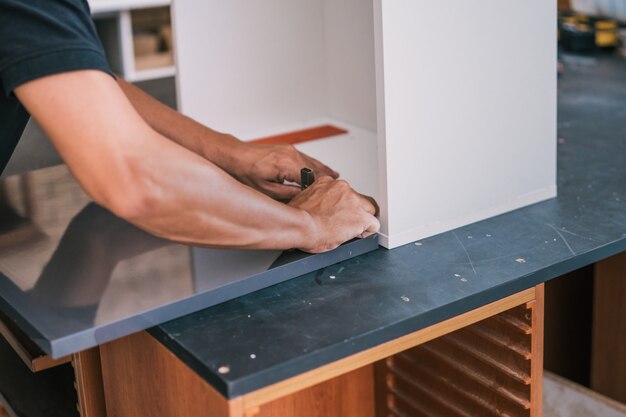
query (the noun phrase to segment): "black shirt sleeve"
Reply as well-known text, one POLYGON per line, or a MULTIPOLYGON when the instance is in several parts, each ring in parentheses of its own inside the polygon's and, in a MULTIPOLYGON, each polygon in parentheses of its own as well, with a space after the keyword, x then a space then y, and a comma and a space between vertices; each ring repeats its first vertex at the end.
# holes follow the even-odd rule
POLYGON ((85 69, 96 69, 112 74, 106 59, 102 45, 97 35, 88 5, 86 0, 0 0, 0 83, 5 96, 9 97, 17 86, 37 78, 62 72, 85 69))

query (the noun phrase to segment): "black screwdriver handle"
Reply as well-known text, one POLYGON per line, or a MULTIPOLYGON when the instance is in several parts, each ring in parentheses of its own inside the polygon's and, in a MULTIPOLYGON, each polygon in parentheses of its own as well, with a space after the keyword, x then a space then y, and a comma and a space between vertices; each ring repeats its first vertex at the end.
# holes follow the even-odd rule
POLYGON ((310 186, 311 185, 312 185, 315 180, 315 176, 313 170, 312 170, 308 168, 302 168, 301 171, 301 189, 304 190, 310 186))

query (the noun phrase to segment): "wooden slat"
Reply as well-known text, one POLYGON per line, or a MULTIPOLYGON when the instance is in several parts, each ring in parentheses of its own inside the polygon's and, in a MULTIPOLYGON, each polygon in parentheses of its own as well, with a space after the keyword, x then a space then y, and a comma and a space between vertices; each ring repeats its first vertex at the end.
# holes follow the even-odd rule
POLYGON ((518 365, 513 357, 507 357, 496 349, 487 353, 477 348, 475 343, 472 343, 471 339, 458 334, 455 334, 441 340, 442 343, 450 345, 462 352, 471 356, 481 361, 485 364, 499 370, 508 376, 527 385, 530 384, 530 374, 529 369, 524 369, 518 365), (493 352, 498 352, 495 356, 493 352))
POLYGON ((529 303, 532 313, 532 328, 533 332, 531 346, 532 357, 531 366, 531 417, 542 417, 543 361, 544 337, 544 284, 536 285, 535 296, 535 301, 529 303))
POLYGON ((251 408, 290 394, 361 367, 370 364, 467 326, 525 303, 534 299, 534 287, 521 292, 423 329, 358 353, 348 357, 266 387, 245 395, 243 399, 245 409, 251 408))
POLYGON ((531 357, 530 345, 521 340, 517 340, 509 334, 498 331, 488 324, 492 320, 487 320, 483 323, 478 323, 474 326, 470 326, 467 330, 477 337, 503 348, 508 349, 515 353, 524 359, 528 361, 531 357))
POLYGON ((330 137, 348 133, 347 130, 330 125, 324 125, 310 128, 261 138, 250 141, 250 142, 260 144, 295 144, 330 137))
POLYGON ((436 364, 440 363, 442 368, 447 367, 472 380, 486 388, 492 390, 507 399, 525 409, 530 409, 530 402, 528 385, 518 384, 511 383, 507 385, 499 384, 487 367, 472 365, 472 362, 465 360, 461 361, 456 357, 448 355, 443 351, 435 349, 427 345, 419 348, 418 353, 426 358, 436 364))
POLYGON ((460 409, 464 409, 468 414, 485 416, 520 417, 528 416, 528 411, 503 397, 496 391, 477 386, 448 368, 435 367, 433 363, 421 362, 408 353, 394 356, 397 363, 390 366, 390 372, 412 384, 419 383, 425 384, 441 398, 453 403, 460 409))
POLYGON ((98 347, 74 354, 72 362, 75 372, 75 387, 77 391, 78 401, 78 409, 82 417, 106 417, 106 412, 100 355, 98 347))
POLYGON ((0 335, 2 335, 24 363, 32 372, 37 372, 64 364, 71 361, 71 356, 63 357, 59 359, 53 359, 44 352, 21 331, 17 326, 13 325, 9 319, 0 313, 0 335))
POLYGON ((389 408, 389 416, 392 417, 432 417, 429 415, 424 413, 417 410, 413 409, 406 411, 403 409, 396 406, 394 406, 389 408))
POLYGON ((407 415, 412 416, 416 414, 420 414, 430 417, 468 417, 449 409, 443 410, 439 407, 439 401, 436 399, 433 400, 430 396, 419 391, 410 392, 404 387, 398 385, 393 381, 389 388, 389 392, 394 396, 395 402, 391 408, 395 414, 407 415))
POLYGON ((532 333, 531 324, 522 319, 515 315, 509 312, 496 316, 496 319, 509 326, 513 329, 528 335, 532 333))
POLYGON ((393 374, 390 391, 392 392, 402 400, 410 404, 415 410, 419 410, 430 415, 444 416, 473 417, 479 414, 474 414, 469 410, 464 407, 459 405, 459 398, 457 397, 451 401, 445 394, 433 388, 432 381, 427 382, 419 379, 412 380, 401 378, 396 374, 393 374), (418 398, 422 401, 413 401, 418 398))

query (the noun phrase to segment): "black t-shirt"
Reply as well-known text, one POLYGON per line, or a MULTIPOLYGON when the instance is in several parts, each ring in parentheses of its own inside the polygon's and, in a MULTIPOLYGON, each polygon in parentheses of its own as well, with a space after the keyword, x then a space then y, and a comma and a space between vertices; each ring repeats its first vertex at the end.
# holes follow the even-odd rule
POLYGON ((0 97, 0 173, 3 171, 25 128, 29 115, 13 94, 13 90, 20 85, 40 77, 67 71, 86 69, 96 69, 111 73, 102 45, 97 35, 86 0, 0 0, 0 86, 2 90, 0 97))

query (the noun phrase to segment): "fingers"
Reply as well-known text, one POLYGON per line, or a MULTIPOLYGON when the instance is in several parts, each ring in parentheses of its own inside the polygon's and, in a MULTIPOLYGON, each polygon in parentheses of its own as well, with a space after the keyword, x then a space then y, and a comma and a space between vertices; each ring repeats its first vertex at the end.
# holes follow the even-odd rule
POLYGON ((334 179, 339 178, 340 174, 326 165, 322 163, 316 159, 309 156, 305 154, 301 153, 306 162, 310 165, 309 167, 314 170, 315 174, 319 176, 329 176, 334 179))
POLYGON ((277 182, 266 181, 262 186, 264 192, 274 199, 284 201, 288 201, 292 199, 298 195, 301 191, 300 187, 292 185, 275 183, 277 182))
POLYGON ((360 194, 361 197, 368 201, 369 204, 366 207, 366 211, 374 216, 378 216, 380 212, 380 209, 375 199, 366 195, 360 194))
POLYGON ((328 176, 322 176, 318 178, 317 177, 315 182, 320 185, 330 183, 331 183, 335 180, 332 177, 328 176))
POLYGON ((357 237, 364 238, 365 238, 372 235, 376 233, 380 230, 380 224, 379 220, 375 217, 373 216, 369 216, 365 225, 365 230, 357 237))

